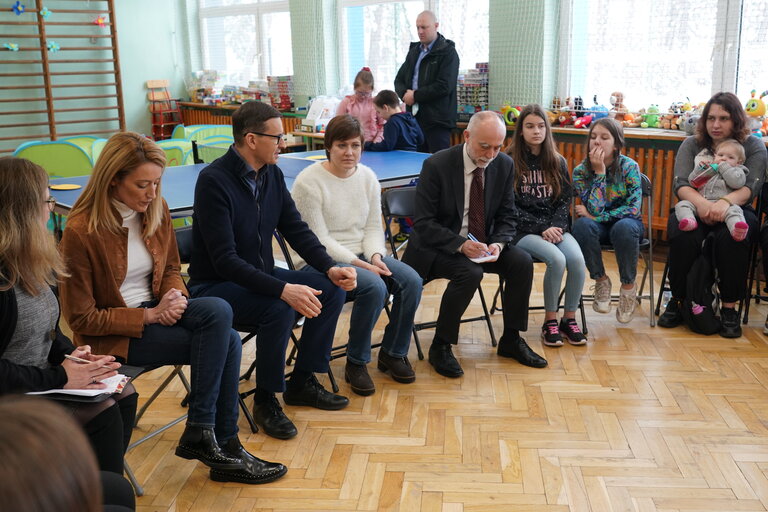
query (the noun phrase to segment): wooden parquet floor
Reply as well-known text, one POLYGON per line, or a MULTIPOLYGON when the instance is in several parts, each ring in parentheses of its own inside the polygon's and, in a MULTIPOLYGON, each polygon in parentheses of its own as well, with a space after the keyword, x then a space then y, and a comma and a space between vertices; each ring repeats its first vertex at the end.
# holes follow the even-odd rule
MULTIPOLYGON (((646 302, 628 325, 617 325, 614 314, 600 315, 588 308, 590 343, 585 347, 544 348, 537 337, 543 316, 532 314, 527 341, 550 361, 546 369, 531 369, 494 355, 484 323, 464 324, 457 352, 466 373, 461 379, 439 377, 426 361, 417 361, 414 347, 410 355, 418 375, 415 384, 398 384, 369 365, 378 392, 368 398, 354 395, 343 381, 343 359, 333 362, 334 371, 351 403, 344 411, 328 412, 298 407, 285 407, 300 431, 297 438, 284 442, 251 432, 241 418, 241 439, 254 454, 288 465, 288 476, 271 484, 255 486, 211 482, 204 465, 173 456, 181 425, 131 451, 128 457, 147 493, 138 500, 138 511, 212 511, 343 510, 581 512, 765 511, 768 507, 768 339, 761 333, 767 307, 753 307, 750 325, 739 340, 697 336, 682 328, 670 330, 649 327, 646 302)), ((183 414, 180 385, 174 384, 149 411, 134 436, 183 414)), ((434 319, 444 281, 427 286, 418 319, 434 319)), ((137 388, 146 398, 162 378, 162 370, 136 380, 137 388)), ((483 282, 487 296, 492 296, 497 280, 491 275, 483 282)), ((348 314, 342 316, 336 341, 343 341, 348 314)), ((253 348, 245 346, 243 369, 252 361, 253 348)), ((427 350, 433 333, 422 330, 422 342, 427 350)), ((496 313, 493 323, 501 333, 501 315, 496 313)), ((541 269, 537 268, 534 286, 541 284, 541 269)), ((374 337, 381 338, 382 319, 374 337)), ((536 289, 531 303, 542 298, 536 289)))

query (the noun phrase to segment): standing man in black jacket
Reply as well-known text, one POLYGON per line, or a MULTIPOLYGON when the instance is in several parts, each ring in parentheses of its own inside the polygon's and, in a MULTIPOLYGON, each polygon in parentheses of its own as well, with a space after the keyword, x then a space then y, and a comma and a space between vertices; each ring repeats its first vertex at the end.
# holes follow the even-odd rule
POLYGON ((521 249, 508 243, 515 237, 513 162, 506 154, 499 154, 507 131, 499 114, 488 110, 473 115, 464 134, 465 143, 439 152, 424 161, 416 191, 414 230, 402 260, 411 266, 426 280, 441 278, 449 280, 441 301, 434 339, 429 351, 429 361, 439 374, 453 378, 463 375, 463 370, 452 353, 451 345, 457 343, 461 318, 481 282, 485 272, 500 274, 506 281, 502 299, 504 324, 504 331, 498 345, 498 355, 515 359, 523 365, 539 368, 547 366, 547 361, 531 350, 519 332, 527 330, 529 297, 532 283, 533 265, 530 255, 521 249))
POLYGON ((439 24, 433 12, 424 11, 418 15, 416 22, 419 41, 411 43, 406 59, 395 77, 395 90, 407 106, 407 110, 415 116, 425 136, 425 142, 419 147, 419 151, 433 153, 449 147, 451 130, 456 126, 457 106, 457 80, 459 65, 459 58, 453 42, 437 32, 439 24))

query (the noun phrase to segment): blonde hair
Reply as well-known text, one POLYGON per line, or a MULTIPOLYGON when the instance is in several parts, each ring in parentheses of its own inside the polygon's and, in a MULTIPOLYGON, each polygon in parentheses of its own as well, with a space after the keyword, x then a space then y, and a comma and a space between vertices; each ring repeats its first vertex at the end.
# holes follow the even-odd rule
POLYGON ((718 143, 715 148, 715 152, 719 151, 722 147, 727 146, 732 146, 736 151, 740 164, 743 164, 746 159, 746 153, 744 148, 742 144, 738 140, 734 139, 725 139, 718 143))
POLYGON ((45 193, 48 183, 48 175, 42 167, 28 160, 12 157, 1 157, 0 162, 0 231, 0 291, 8 290, 18 285, 30 295, 37 295, 45 285, 51 286, 55 284, 58 276, 66 276, 63 261, 58 252, 53 235, 41 221, 41 214, 44 207, 45 193))
MULTIPOLYGON (((116 234, 121 233, 122 223, 111 202, 113 195, 113 182, 120 182, 141 165, 148 162, 154 163, 164 169, 166 160, 163 150, 151 140, 142 135, 132 132, 122 132, 114 135, 107 141, 94 168, 93 172, 85 189, 73 207, 70 215, 82 214, 87 216, 87 222, 89 233, 104 229, 116 234)), ((163 217, 163 203, 161 199, 161 187, 158 183, 157 198, 151 202, 146 212, 142 213, 145 221, 143 237, 151 237, 160 225, 163 217)))

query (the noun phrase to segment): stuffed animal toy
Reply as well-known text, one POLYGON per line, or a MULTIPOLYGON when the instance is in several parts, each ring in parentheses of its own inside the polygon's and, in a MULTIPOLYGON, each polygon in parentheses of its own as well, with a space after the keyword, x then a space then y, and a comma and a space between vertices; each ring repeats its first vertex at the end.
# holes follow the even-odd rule
POLYGON ((555 96, 552 100, 551 109, 554 110, 558 110, 562 108, 561 100, 559 96, 555 96))
POLYGON ((641 118, 640 116, 629 112, 623 113, 623 121, 620 121, 624 127, 639 127, 641 118))
POLYGON ((576 118, 571 111, 567 110, 562 110, 558 118, 558 121, 561 126, 565 126, 569 125, 574 124, 576 118))
POLYGON ((640 126, 643 128, 656 128, 660 127, 659 114, 659 110, 658 105, 652 104, 654 105, 649 106, 645 115, 643 115, 643 121, 640 126))
POLYGON ((618 121, 621 122, 625 120, 625 116, 628 112, 628 110, 624 103, 624 93, 617 91, 612 93, 610 98, 610 102, 612 106, 610 112, 611 117, 612 117, 618 121))
POLYGON ((682 118, 682 128, 687 135, 694 135, 696 126, 700 118, 700 114, 694 114, 692 110, 685 113, 682 118))
POLYGON ((558 124, 560 115, 562 113, 558 110, 546 110, 546 114, 548 118, 548 120, 551 126, 554 126, 558 124))

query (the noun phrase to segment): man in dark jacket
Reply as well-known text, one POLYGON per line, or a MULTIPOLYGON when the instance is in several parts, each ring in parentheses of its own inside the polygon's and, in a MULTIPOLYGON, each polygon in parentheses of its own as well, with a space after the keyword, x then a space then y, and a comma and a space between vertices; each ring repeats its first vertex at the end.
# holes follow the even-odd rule
POLYGON ((233 310, 235 324, 256 327, 257 356, 254 418, 268 435, 285 440, 296 435, 296 428, 283 412, 274 394, 284 391, 283 398, 288 405, 305 405, 327 410, 341 409, 348 404, 348 399, 326 391, 315 378, 314 372, 326 373, 337 321, 347 292, 357 286, 355 269, 337 267, 315 235, 301 218, 288 191, 280 168, 275 165, 285 144, 281 115, 275 108, 260 102, 247 102, 234 112, 232 122, 235 143, 226 154, 201 171, 195 189, 193 235, 189 290, 195 296, 216 296, 228 300, 233 310), (275 266, 272 251, 272 239, 275 229, 279 231, 302 258, 325 275, 281 269, 275 266), (284 366, 287 343, 298 313, 305 318, 297 361, 289 383, 284 382, 284 366))
POLYGON ((459 377, 464 373, 450 346, 457 343, 461 318, 481 282, 485 272, 499 274, 505 281, 503 300, 504 333, 498 343, 498 355, 515 359, 522 364, 538 368, 546 366, 547 362, 528 347, 520 332, 527 330, 529 298, 533 273, 533 262, 528 253, 509 243, 515 236, 513 172, 513 162, 506 154, 499 154, 507 130, 496 112, 486 111, 474 114, 464 134, 465 143, 439 152, 424 161, 417 189, 413 232, 402 261, 413 267, 425 280, 441 278, 449 280, 441 302, 434 339, 429 351, 429 361, 438 373, 448 377, 459 377))
POLYGON ((446 39, 436 31, 439 25, 432 11, 424 11, 418 15, 416 22, 420 42, 411 43, 405 62, 399 70, 395 79, 395 90, 407 106, 407 110, 415 116, 425 136, 425 142, 418 150, 433 153, 450 147, 450 134, 456 123, 457 109, 457 80, 459 65, 459 59, 454 42, 446 39))

